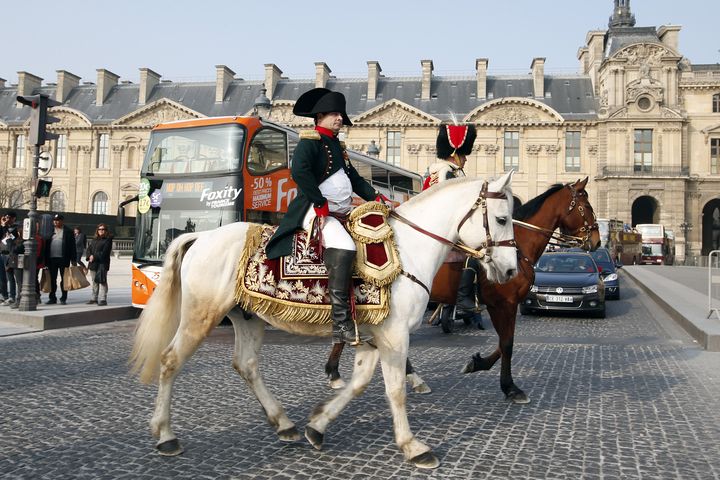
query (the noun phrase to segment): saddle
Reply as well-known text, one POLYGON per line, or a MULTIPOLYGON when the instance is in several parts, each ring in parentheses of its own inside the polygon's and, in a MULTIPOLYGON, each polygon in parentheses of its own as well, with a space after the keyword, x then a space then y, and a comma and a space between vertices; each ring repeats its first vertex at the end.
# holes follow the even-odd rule
MULTIPOLYGON (((266 257, 265 247, 278 227, 251 223, 237 269, 235 300, 242 308, 262 314, 268 314, 287 322, 331 324, 331 310, 327 287, 327 271, 322 258, 312 246, 307 231, 300 231, 294 235, 292 254, 271 261, 266 257)), ((347 227, 356 244, 357 250, 353 287, 355 295, 356 319, 358 323, 380 324, 389 314, 390 286, 402 270, 393 236, 393 232, 386 220, 390 208, 377 202, 368 202, 355 209, 350 215, 347 227)))

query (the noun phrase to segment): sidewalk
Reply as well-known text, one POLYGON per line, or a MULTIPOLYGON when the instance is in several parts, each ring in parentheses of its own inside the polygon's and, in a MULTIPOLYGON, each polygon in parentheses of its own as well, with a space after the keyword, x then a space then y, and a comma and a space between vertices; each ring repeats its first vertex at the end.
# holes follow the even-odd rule
MULTIPOLYGON (((708 271, 706 267, 664 266, 650 266, 625 266, 620 270, 629 276, 659 305, 705 349, 709 351, 720 351, 720 320, 714 315, 708 318, 708 271)), ((714 306, 720 305, 720 285, 713 290, 714 306)))
MULTIPOLYGON (((139 310, 131 306, 130 282, 131 278, 131 257, 113 258, 108 276, 108 306, 88 305, 84 303, 91 299, 92 287, 88 287, 80 290, 68 292, 67 305, 45 305, 49 295, 42 294, 42 304, 38 305, 36 311, 21 311, 4 306, 0 306, 0 336, 6 336, 52 329, 86 325, 136 318, 139 310)), ((58 298, 61 293, 57 291, 58 298)))

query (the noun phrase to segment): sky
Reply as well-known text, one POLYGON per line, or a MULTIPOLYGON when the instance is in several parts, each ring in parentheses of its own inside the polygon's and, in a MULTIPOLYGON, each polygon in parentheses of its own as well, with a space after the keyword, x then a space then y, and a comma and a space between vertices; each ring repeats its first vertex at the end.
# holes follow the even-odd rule
MULTIPOLYGON (((26 71, 43 78, 45 83, 57 81, 57 70, 67 70, 87 81, 96 82, 98 68, 105 68, 120 76, 120 80, 139 81, 139 68, 148 67, 170 81, 215 81, 215 65, 227 65, 241 79, 258 80, 264 77, 264 64, 275 63, 289 79, 314 78, 315 62, 325 62, 337 77, 366 77, 368 60, 378 61, 385 76, 421 76, 421 59, 433 59, 435 76, 474 75, 476 58, 489 58, 489 74, 528 74, 533 57, 544 57, 546 73, 578 73, 577 50, 583 46, 588 30, 605 30, 613 8, 613 0, 432 0, 387 0, 335 1, 318 8, 319 2, 279 0, 272 1, 218 0, 126 0, 118 3, 99 0, 13 0, 2 6, 0 77, 16 84, 18 71, 26 71)), ((681 25, 680 52, 693 63, 720 63, 720 36, 717 31, 720 8, 719 0, 631 0, 630 5, 639 26, 681 25)))

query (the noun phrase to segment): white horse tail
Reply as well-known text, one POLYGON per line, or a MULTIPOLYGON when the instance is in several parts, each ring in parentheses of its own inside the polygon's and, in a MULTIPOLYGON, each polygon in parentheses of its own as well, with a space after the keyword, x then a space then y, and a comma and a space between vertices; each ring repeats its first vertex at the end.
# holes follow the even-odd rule
POLYGON ((172 242, 167 251, 159 283, 140 316, 136 327, 134 346, 130 356, 131 374, 138 374, 141 383, 149 383, 157 381, 159 375, 161 355, 172 340, 178 328, 180 320, 181 296, 181 281, 180 270, 183 258, 190 247, 200 235, 200 233, 188 233, 182 235, 172 242))

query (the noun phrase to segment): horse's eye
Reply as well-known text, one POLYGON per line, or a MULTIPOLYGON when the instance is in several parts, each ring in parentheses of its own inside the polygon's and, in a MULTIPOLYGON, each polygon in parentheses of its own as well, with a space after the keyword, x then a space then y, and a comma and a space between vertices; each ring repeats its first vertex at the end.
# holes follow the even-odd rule
POLYGON ((496 219, 497 223, 503 226, 507 224, 507 217, 496 217, 496 219))

